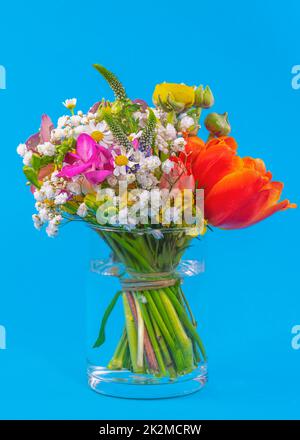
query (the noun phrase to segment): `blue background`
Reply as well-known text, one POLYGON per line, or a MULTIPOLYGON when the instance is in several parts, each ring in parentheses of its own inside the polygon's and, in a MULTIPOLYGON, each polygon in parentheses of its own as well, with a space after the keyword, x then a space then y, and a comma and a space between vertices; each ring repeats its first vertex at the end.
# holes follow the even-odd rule
POLYGON ((0 323, 7 329, 7 350, 0 350, 0 418, 87 418, 104 419, 167 418, 171 419, 260 418, 300 418, 300 352, 291 348, 291 327, 300 323, 299 271, 299 209, 281 213, 249 229, 229 232, 216 230, 206 237, 206 273, 202 278, 199 300, 203 305, 202 325, 210 362, 210 380, 208 386, 197 395, 166 401, 126 401, 98 396, 87 388, 85 376, 85 282, 89 258, 87 230, 77 225, 64 228, 57 239, 52 240, 33 229, 30 217, 34 210, 32 197, 27 189, 15 148, 38 128, 41 113, 46 112, 55 120, 64 111, 60 103, 66 98, 76 96, 83 111, 102 96, 111 97, 110 91, 90 65, 97 61, 119 74, 130 96, 150 100, 154 85, 165 80, 190 84, 209 83, 216 97, 215 111, 228 111, 234 135, 238 141, 240 154, 263 158, 277 179, 285 182, 284 196, 299 204, 299 143, 300 91, 291 88, 291 67, 300 62, 298 33, 300 6, 298 1, 195 1, 109 2, 72 0, 45 2, 2 2, 0 14, 0 63, 7 69, 7 90, 0 90, 1 159, 1 274, 0 323))

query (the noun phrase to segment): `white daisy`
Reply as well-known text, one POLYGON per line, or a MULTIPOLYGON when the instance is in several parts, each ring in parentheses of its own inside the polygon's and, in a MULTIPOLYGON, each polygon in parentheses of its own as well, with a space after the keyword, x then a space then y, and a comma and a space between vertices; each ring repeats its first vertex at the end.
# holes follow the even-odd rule
POLYGON ((88 125, 84 126, 84 132, 88 133, 96 142, 104 146, 108 147, 112 145, 113 143, 113 136, 108 127, 105 121, 102 121, 98 123, 91 121, 88 125))
POLYGON ((76 97, 71 99, 66 99, 62 104, 67 108, 70 110, 72 110, 76 107, 77 101, 76 97))
POLYGON ((124 149, 120 147, 118 151, 112 151, 112 153, 114 160, 115 166, 114 170, 114 174, 116 177, 123 176, 121 175, 126 176, 127 172, 127 170, 132 168, 132 167, 136 165, 136 163, 132 159, 134 151, 132 147, 128 152, 124 149))

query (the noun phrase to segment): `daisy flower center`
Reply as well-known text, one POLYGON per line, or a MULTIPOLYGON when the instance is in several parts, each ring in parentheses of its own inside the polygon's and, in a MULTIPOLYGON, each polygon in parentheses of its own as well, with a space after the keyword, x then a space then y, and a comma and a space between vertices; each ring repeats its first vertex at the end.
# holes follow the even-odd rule
POLYGON ((127 165, 129 161, 128 158, 124 155, 120 155, 115 158, 115 164, 118 166, 125 166, 127 165))
POLYGON ((104 134, 100 131, 96 130, 97 131, 92 132, 91 136, 96 142, 100 142, 104 138, 104 134))

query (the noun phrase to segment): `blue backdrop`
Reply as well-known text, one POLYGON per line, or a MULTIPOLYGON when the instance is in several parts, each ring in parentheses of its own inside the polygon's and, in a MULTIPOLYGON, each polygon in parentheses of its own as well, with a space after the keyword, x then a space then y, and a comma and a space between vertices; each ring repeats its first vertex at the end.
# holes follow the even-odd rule
POLYGON ((292 348, 292 327, 300 323, 299 268, 299 209, 281 213, 249 229, 229 232, 216 230, 206 238, 206 272, 202 279, 203 325, 210 362, 210 382, 204 390, 192 396, 168 401, 126 401, 98 396, 87 388, 85 376, 85 276, 88 266, 88 232, 79 225, 72 225, 63 229, 58 239, 50 239, 32 228, 31 215, 34 210, 32 196, 24 185, 20 159, 15 152, 16 146, 38 128, 41 113, 46 112, 55 120, 64 111, 60 103, 66 98, 76 96, 83 111, 104 95, 111 97, 109 89, 90 66, 98 61, 117 73, 126 85, 129 95, 150 100, 154 85, 161 81, 210 84, 216 98, 215 111, 228 111, 240 154, 263 158, 277 179, 285 182, 284 196, 299 204, 299 147, 300 90, 292 89, 292 66, 300 63, 298 34, 300 5, 296 0, 286 2, 260 1, 159 1, 102 2, 93 0, 87 1, 18 2, 12 1, 0 4, 0 64, 6 68, 6 90, 0 90, 1 159, 1 273, 0 324, 6 328, 6 350, 0 349, 0 418, 91 418, 102 419, 167 418, 171 419, 190 418, 300 418, 300 351, 292 348))

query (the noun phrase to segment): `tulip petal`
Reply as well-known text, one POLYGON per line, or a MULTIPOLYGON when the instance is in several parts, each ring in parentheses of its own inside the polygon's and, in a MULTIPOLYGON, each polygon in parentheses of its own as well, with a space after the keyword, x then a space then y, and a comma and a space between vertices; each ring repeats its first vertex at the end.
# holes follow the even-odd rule
POLYGON ((241 168, 243 164, 241 159, 232 151, 223 148, 223 147, 219 145, 209 149, 205 154, 199 156, 192 165, 192 168, 199 187, 204 189, 207 196, 212 187, 225 176, 241 168))
POLYGON ((235 152, 237 150, 238 146, 234 138, 232 137, 226 136, 222 136, 220 137, 214 138, 207 142, 206 146, 206 150, 216 146, 220 146, 227 149, 229 148, 231 150, 235 152))
POLYGON ((51 131, 53 130, 54 126, 49 116, 45 114, 43 114, 42 117, 42 119, 40 131, 41 138, 43 142, 49 142, 51 138, 51 131))
POLYGON ((212 188, 205 200, 205 215, 206 217, 212 225, 218 226, 233 213, 248 201, 267 183, 268 179, 262 176, 254 170, 248 169, 243 169, 225 176, 212 188))
POLYGON ((252 219, 256 216, 258 212, 263 209, 267 202, 269 197, 269 190, 264 190, 255 194, 249 199, 245 200, 244 204, 238 207, 236 210, 232 211, 228 217, 223 219, 221 224, 217 226, 223 229, 238 229, 246 227, 251 225, 253 220, 252 219))
POLYGON ((25 143, 28 150, 36 151, 37 146, 41 143, 41 139, 40 134, 39 132, 32 135, 27 139, 25 143))
POLYGON ((248 224, 245 226, 249 226, 257 223, 263 220, 277 212, 282 211, 284 211, 290 208, 295 208, 298 206, 294 203, 290 203, 289 200, 285 199, 279 203, 269 207, 263 212, 258 216, 255 218, 248 224))

